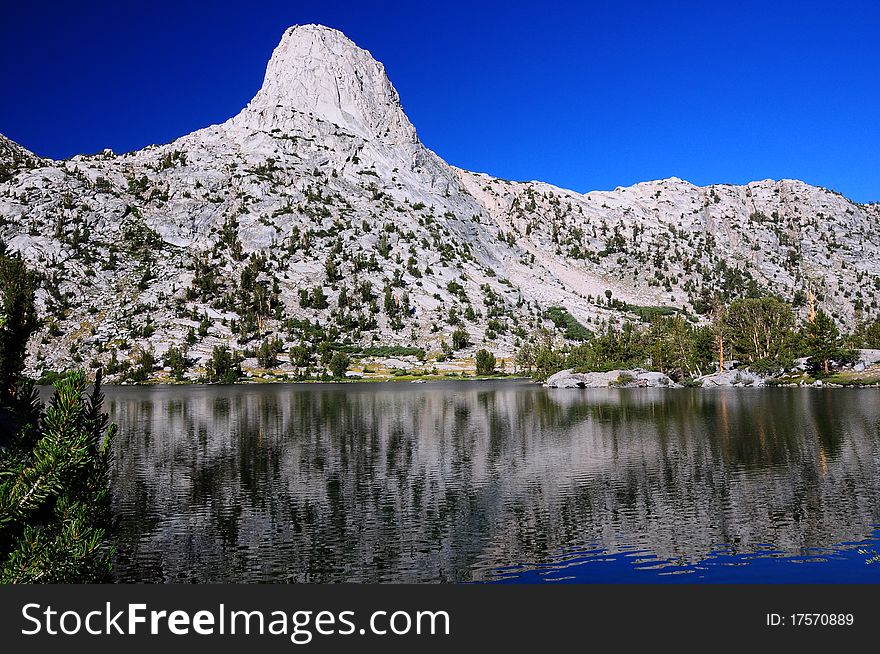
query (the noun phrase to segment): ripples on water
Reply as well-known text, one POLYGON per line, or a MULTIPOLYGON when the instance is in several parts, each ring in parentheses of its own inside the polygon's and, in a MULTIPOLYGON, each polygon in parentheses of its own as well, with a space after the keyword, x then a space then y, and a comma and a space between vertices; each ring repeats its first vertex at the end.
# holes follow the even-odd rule
POLYGON ((601 582, 880 581, 878 526, 880 522, 880 403, 876 389, 556 390, 518 382, 451 382, 420 385, 383 384, 203 387, 107 388, 107 406, 121 430, 114 448, 114 508, 120 522, 116 572, 120 581, 209 582, 231 581, 314 582, 558 581, 601 582))

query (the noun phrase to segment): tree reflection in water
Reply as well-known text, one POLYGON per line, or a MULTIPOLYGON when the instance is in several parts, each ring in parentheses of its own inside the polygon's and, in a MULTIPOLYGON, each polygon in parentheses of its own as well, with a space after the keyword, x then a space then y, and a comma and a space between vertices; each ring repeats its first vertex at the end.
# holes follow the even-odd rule
POLYGON ((852 389, 630 390, 553 390, 517 382, 452 382, 416 386, 387 384, 123 388, 107 389, 108 408, 121 429, 115 445, 114 508, 121 520, 116 571, 124 581, 181 581, 414 582, 491 580, 551 564, 559 568, 588 556, 649 561, 651 569, 698 570, 707 557, 730 557, 739 565, 755 552, 785 558, 868 538, 880 520, 880 404, 876 391, 852 389))

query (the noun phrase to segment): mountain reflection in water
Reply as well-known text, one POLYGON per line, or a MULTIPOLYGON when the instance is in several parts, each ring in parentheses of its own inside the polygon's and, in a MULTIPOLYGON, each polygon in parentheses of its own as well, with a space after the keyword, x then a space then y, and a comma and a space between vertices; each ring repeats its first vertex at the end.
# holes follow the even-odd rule
POLYGON ((200 386, 107 388, 107 407, 121 431, 114 447, 114 509, 120 521, 115 570, 119 581, 245 582, 626 581, 880 581, 880 563, 872 563, 880 513, 880 396, 871 389, 607 390, 554 390, 518 382, 447 382, 412 386, 401 384, 200 386))

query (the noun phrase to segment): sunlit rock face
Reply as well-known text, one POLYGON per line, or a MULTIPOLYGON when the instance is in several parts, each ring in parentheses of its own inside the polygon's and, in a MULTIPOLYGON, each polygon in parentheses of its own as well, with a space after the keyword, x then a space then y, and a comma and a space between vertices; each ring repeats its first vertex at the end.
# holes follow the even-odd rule
POLYGON ((292 26, 283 35, 269 62, 262 88, 234 122, 264 128, 289 128, 297 112, 331 123, 365 140, 384 139, 394 142, 410 142, 416 139, 415 130, 401 108, 399 96, 386 75, 384 67, 365 50, 359 48, 339 31, 316 25, 292 26))

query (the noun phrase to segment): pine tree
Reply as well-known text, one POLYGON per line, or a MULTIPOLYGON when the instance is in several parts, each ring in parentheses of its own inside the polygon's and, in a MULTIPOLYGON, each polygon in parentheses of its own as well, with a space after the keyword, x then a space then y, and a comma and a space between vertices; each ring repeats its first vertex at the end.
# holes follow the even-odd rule
POLYGON ((25 266, 20 257, 7 255, 4 243, 0 242, 0 390, 3 394, 0 398, 0 407, 11 402, 24 365, 27 342, 38 324, 34 303, 35 277, 25 266))
POLYGON ((55 392, 47 407, 40 409, 38 397, 32 387, 24 389, 20 395, 29 397, 31 409, 28 413, 39 416, 38 420, 25 423, 0 456, 0 562, 0 583, 98 583, 110 580, 113 549, 107 542, 112 523, 109 484, 110 449, 115 430, 101 410, 103 400, 99 374, 91 395, 85 396, 86 378, 82 370, 70 374, 56 384, 55 392))
POLYGON ((452 345, 453 349, 458 350, 462 349, 470 345, 470 334, 464 329, 460 327, 452 333, 452 345))
POLYGON ((534 348, 531 343, 525 342, 517 352, 515 358, 515 362, 518 372, 522 372, 526 374, 531 374, 535 361, 535 353, 534 348))
POLYGON ((238 353, 230 350, 226 345, 214 346, 211 357, 206 366, 206 370, 207 380, 212 383, 229 384, 235 383, 242 375, 241 363, 242 359, 238 353))
POLYGON ((177 381, 182 381, 189 366, 189 362, 186 351, 184 347, 179 347, 171 346, 166 352, 164 356, 164 365, 170 368, 170 372, 177 381))
POLYGON ((264 368, 273 368, 277 366, 279 361, 277 356, 282 349, 283 345, 282 341, 276 337, 265 340, 259 347, 257 351, 257 356, 258 364, 264 368))
POLYGON ((774 362, 783 362, 788 359, 792 332, 794 325, 794 315, 789 305, 775 297, 736 299, 727 308, 723 318, 727 334, 726 339, 730 344, 730 349, 745 362, 751 365, 758 363, 772 366, 774 362))
POLYGON ((115 431, 102 411, 101 374, 99 369, 92 393, 86 397, 86 375, 81 371, 70 373, 56 383, 54 395, 44 408, 32 384, 20 382, 28 340, 37 323, 33 302, 34 278, 19 258, 8 256, 0 243, 0 410, 11 411, 16 430, 5 438, 0 449, 0 583, 59 583, 104 582, 110 580, 112 548, 107 541, 112 523, 109 484, 110 449, 115 431))
POLYGON ((491 375, 495 373, 496 357, 492 353, 484 349, 480 349, 476 354, 475 362, 476 366, 476 373, 479 375, 491 375))
POLYGON ((864 328, 861 337, 862 346, 866 348, 875 349, 880 349, 880 319, 877 319, 869 325, 864 328))
POLYGON ((330 360, 329 365, 331 373, 334 378, 344 378, 350 364, 350 359, 349 355, 341 351, 335 351, 330 360))
POLYGON ((838 329, 832 318, 823 311, 817 311, 813 321, 805 324, 805 344, 809 358, 808 363, 812 371, 817 372, 821 370, 822 374, 826 375, 830 374, 830 362, 841 357, 843 353, 843 342, 838 329))

